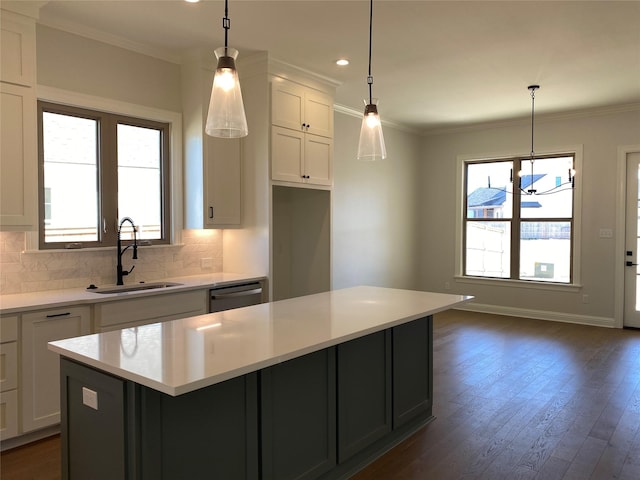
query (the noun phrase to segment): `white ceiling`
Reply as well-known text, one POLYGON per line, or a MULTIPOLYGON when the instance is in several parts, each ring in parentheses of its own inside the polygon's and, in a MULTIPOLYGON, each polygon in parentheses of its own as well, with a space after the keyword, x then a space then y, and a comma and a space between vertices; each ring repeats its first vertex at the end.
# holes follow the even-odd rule
MULTIPOLYGON (((381 118, 421 131, 524 117, 531 112, 528 84, 541 84, 536 96, 536 114, 552 113, 640 103, 640 1, 419 1, 375 0, 373 38, 373 96, 379 98, 381 118)), ((339 81, 336 103, 361 111, 366 92, 369 14, 369 1, 310 1, 229 0, 229 45, 239 49, 241 57, 265 49, 275 58, 339 81), (352 62, 348 67, 337 67, 334 61, 343 56, 352 62)), ((51 0, 40 9, 40 22, 179 62, 185 51, 196 48, 213 49, 223 44, 222 18, 225 4, 219 0, 205 0, 194 5, 180 0, 51 0)))

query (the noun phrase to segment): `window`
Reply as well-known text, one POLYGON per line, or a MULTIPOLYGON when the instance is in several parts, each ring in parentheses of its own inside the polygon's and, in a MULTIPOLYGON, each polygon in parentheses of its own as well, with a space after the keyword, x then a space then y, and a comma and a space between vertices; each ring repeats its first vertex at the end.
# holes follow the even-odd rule
MULTIPOLYGON (((94 247, 115 245, 120 218, 131 217, 138 228, 138 238, 154 243, 168 243, 170 238, 169 149, 169 124, 141 119, 43 102, 38 102, 40 180, 40 225, 39 242, 40 248, 94 247)), ((123 228, 123 238, 130 238, 131 230, 123 228)))
POLYGON ((482 161, 464 161, 463 269, 464 276, 498 278, 544 282, 573 283, 574 206, 573 171, 575 158, 573 153, 537 158, 532 163, 529 158, 519 158, 482 161))

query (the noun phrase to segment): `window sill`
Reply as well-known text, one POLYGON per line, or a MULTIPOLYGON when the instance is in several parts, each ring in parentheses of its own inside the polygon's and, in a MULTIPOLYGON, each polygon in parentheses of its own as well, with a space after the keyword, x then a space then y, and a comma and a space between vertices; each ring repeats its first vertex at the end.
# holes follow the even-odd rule
MULTIPOLYGON (((96 252, 115 251, 117 246, 106 246, 104 247, 74 248, 68 249, 27 249, 21 252, 24 254, 48 254, 57 253, 55 254, 63 253, 96 252)), ((177 248, 182 247, 185 245, 181 243, 177 244, 144 245, 137 248, 144 250, 148 249, 171 248, 177 248)))
POLYGON ((567 284, 532 281, 515 280, 511 279, 490 278, 470 277, 457 275, 454 278, 457 283, 473 284, 491 286, 495 286, 519 288, 541 290, 558 291, 577 292, 582 289, 582 285, 578 283, 567 284))

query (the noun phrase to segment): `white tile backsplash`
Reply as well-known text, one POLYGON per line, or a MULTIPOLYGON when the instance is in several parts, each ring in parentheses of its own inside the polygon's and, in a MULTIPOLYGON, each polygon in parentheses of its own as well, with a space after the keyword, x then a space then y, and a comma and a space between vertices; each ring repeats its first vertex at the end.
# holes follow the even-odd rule
MULTIPOLYGON (((85 287, 92 283, 98 285, 116 284, 116 265, 117 261, 115 248, 100 250, 46 251, 26 252, 26 234, 22 232, 0 232, 0 294, 9 294, 81 287, 85 287)), ((182 236, 183 244, 178 246, 138 247, 138 260, 131 260, 131 249, 124 253, 123 260, 123 267, 128 270, 135 264, 133 272, 124 279, 127 284, 143 281, 157 281, 171 277, 222 272, 222 232, 218 230, 205 231, 197 230, 184 230, 182 236), (206 269, 202 267, 202 258, 209 259, 206 269)))

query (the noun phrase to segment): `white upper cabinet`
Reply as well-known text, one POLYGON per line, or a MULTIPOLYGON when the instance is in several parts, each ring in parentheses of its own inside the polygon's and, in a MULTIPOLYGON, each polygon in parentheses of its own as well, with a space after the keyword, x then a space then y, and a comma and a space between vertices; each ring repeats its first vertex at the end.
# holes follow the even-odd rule
POLYGON ((241 139, 236 138, 226 139, 210 137, 204 131, 213 76, 213 72, 207 71, 197 64, 183 65, 183 111, 185 158, 185 227, 198 229, 207 228, 236 228, 241 226, 242 164, 241 139))
POLYGON ((207 227, 218 228, 225 226, 239 226, 241 222, 241 142, 239 138, 228 139, 216 138, 205 135, 204 161, 205 195, 205 223, 207 227))
POLYGON ((0 78, 2 82, 31 87, 35 86, 36 75, 35 70, 35 21, 26 17, 2 9, 1 28, 0 57, 0 78))
POLYGON ((333 100, 331 96, 295 83, 280 79, 275 79, 272 84, 272 125, 280 126, 316 135, 333 138, 333 100))
POLYGON ((333 181, 332 173, 333 137, 333 100, 330 95, 280 78, 275 78, 272 83, 271 121, 272 125, 271 144, 271 164, 272 180, 293 183, 323 186, 331 186, 333 181))
POLYGON ((327 186, 332 185, 332 162, 333 140, 329 138, 305 133, 276 126, 272 126, 272 180, 296 183, 327 186))
POLYGON ((1 28, 0 109, 0 169, 3 173, 0 177, 0 230, 14 230, 23 231, 35 229, 37 224, 37 123, 35 85, 36 81, 35 66, 35 19, 2 10, 1 28))

